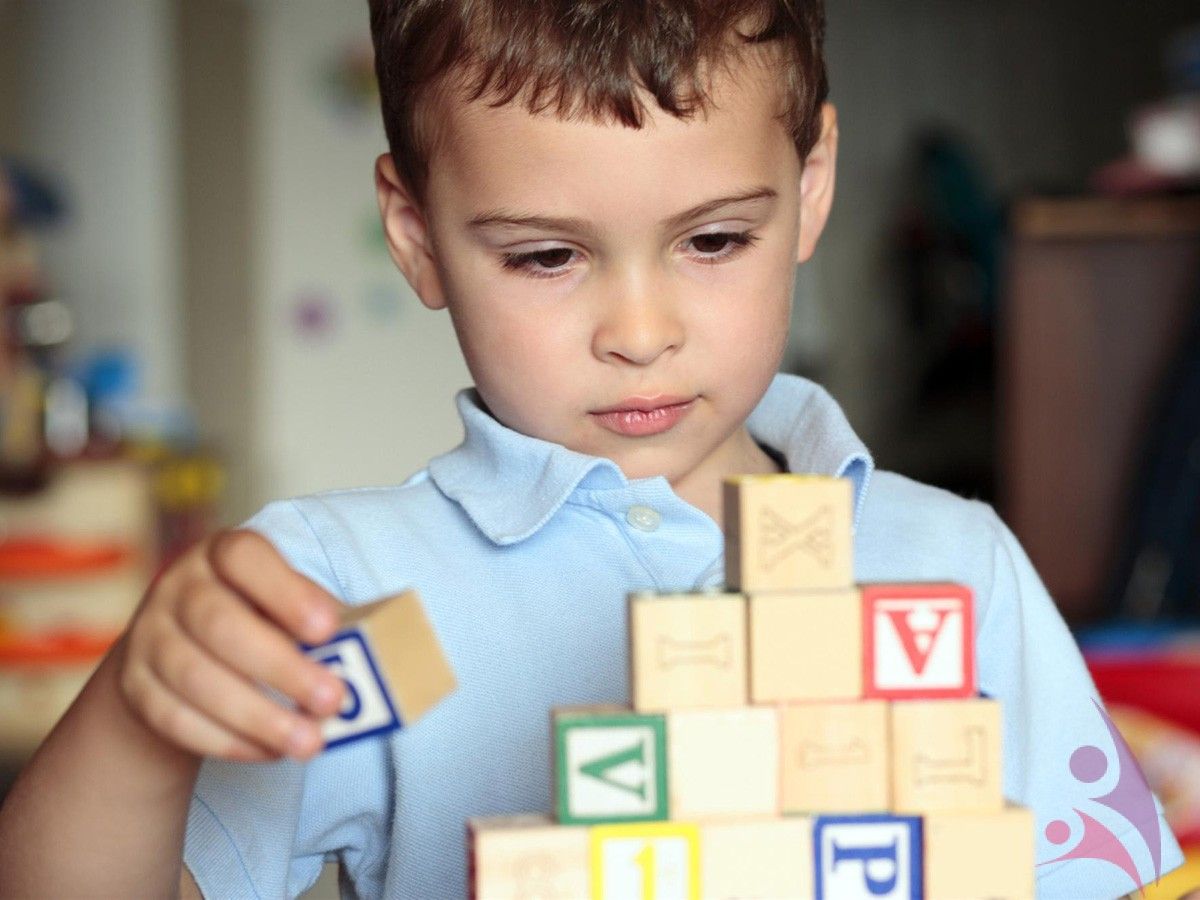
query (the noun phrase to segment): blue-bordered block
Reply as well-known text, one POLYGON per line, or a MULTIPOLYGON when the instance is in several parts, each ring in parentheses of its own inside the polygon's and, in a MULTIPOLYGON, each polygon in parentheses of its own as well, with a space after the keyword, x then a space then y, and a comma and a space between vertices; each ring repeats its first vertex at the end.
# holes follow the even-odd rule
POLYGON ((334 671, 345 683, 346 689, 342 709, 322 721, 322 733, 327 749, 365 738, 390 732, 400 727, 401 722, 369 643, 356 628, 337 633, 328 643, 305 649, 309 656, 334 671))
POLYGON ((813 840, 816 899, 827 900, 918 900, 923 896, 921 817, 872 814, 855 816, 818 816, 814 823, 813 840))

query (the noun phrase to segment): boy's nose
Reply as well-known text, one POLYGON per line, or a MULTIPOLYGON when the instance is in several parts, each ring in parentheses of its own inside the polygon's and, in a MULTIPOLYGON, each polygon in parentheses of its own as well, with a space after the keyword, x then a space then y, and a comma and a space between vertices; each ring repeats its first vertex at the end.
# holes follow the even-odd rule
POLYGON ((600 361, 624 361, 638 365, 649 365, 664 353, 681 347, 684 340, 684 327, 675 302, 669 295, 647 285, 645 290, 627 291, 605 301, 603 314, 598 322, 593 336, 593 352, 600 361))

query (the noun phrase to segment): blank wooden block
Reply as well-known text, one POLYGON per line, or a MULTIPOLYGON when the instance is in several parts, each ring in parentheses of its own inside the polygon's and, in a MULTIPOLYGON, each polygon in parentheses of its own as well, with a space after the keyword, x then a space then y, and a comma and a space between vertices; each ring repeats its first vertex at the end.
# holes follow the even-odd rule
POLYGON ((893 761, 893 809, 898 812, 961 811, 999 811, 1003 804, 1001 768, 1001 711, 998 701, 985 698, 895 701, 891 704, 893 761))
MULTIPOLYGON (((681 822, 657 822, 620 825, 601 825, 590 828, 591 897, 603 900, 696 900, 701 897, 700 882, 700 840, 696 824, 681 822)), ((579 894, 580 900, 590 895, 579 894)))
POLYGON ((559 823, 580 824, 664 820, 668 814, 666 736, 666 724, 663 714, 638 714, 626 708, 607 706, 560 708, 552 711, 556 803, 555 810, 559 823))
POLYGON ((747 703, 746 599, 741 594, 660 594, 640 592, 629 594, 630 681, 633 706, 639 711, 731 707, 747 703))
POLYGON ((894 699, 970 697, 976 695, 976 680, 973 599, 972 591, 964 585, 945 583, 860 585, 863 601, 864 651, 864 696, 894 699))
POLYGON ((882 898, 896 900, 922 897, 922 820, 918 816, 862 815, 858 816, 818 816, 814 823, 814 864, 816 884, 815 897, 819 900, 840 900, 844 898, 882 898))
POLYGON ((812 854, 812 820, 807 817, 790 817, 701 823, 700 828, 702 897, 718 900, 808 900, 813 896, 814 884, 812 854))
POLYGON ((750 594, 749 598, 750 688, 751 701, 756 704, 801 700, 858 699, 862 694, 862 612, 860 595, 856 587, 837 591, 750 594))
POLYGON ((839 589, 853 584, 852 557, 853 487, 848 479, 812 475, 780 474, 772 475, 742 475, 723 480, 723 515, 725 534, 725 581, 731 590, 750 591, 839 589))
POLYGON ((458 686, 415 589, 401 594, 358 606, 345 606, 342 616, 342 629, 328 643, 308 650, 308 655, 335 671, 347 686, 346 696, 342 709, 321 724, 327 748, 387 732, 412 723, 458 686))
POLYGON ((470 895, 475 900, 527 900, 535 897, 544 900, 576 900, 589 895, 589 836, 587 827, 554 825, 545 815, 522 815, 472 819, 468 822, 469 864, 468 880, 470 895))
POLYGON ((1034 821, 1031 809, 1008 803, 1000 812, 934 812, 924 816, 924 863, 927 900, 990 900, 997 897, 1006 900, 1032 900, 1035 895, 1035 842, 1034 821))
POLYGON ((852 702, 816 702, 789 704, 779 708, 781 756, 781 808, 783 813, 889 811, 891 767, 888 703, 879 699, 852 702))
POLYGON ((745 707, 740 709, 676 711, 667 714, 668 777, 671 819, 696 819, 779 814, 779 733, 777 712, 772 708, 745 707))

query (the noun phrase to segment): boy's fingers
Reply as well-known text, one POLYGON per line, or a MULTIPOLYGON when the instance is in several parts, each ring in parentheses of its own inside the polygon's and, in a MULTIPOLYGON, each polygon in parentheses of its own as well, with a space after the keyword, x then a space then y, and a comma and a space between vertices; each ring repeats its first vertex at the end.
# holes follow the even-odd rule
POLYGON ((138 674, 131 678, 131 687, 141 714, 151 728, 193 753, 243 761, 265 761, 277 758, 276 754, 229 731, 188 705, 159 679, 149 668, 142 666, 138 674))
POLYGON ((314 582, 292 569, 269 541, 261 535, 249 529, 227 529, 216 534, 209 546, 209 563, 219 576, 253 603, 268 617, 277 622, 300 640, 315 644, 328 640, 337 628, 339 606, 335 598, 314 582))
POLYGON ((219 663, 190 641, 177 641, 172 653, 155 661, 153 674, 164 687, 190 707, 244 743, 259 744, 267 749, 299 758, 306 758, 319 750, 322 744, 319 726, 311 719, 285 709, 270 700, 255 686, 219 663))
POLYGON ((177 610, 178 624, 186 634, 220 662, 249 679, 272 687, 318 715, 331 715, 340 707, 343 689, 341 680, 326 668, 303 654, 284 632, 242 602, 239 597, 220 585, 211 584, 197 589, 177 610))

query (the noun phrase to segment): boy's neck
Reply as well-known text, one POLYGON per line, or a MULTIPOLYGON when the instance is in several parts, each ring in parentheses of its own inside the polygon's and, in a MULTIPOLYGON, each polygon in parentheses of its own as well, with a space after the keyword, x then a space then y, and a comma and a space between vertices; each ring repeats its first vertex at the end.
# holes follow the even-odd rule
POLYGON ((673 485, 674 490, 679 497, 709 515, 721 530, 724 531, 722 509, 722 481, 724 477, 740 474, 776 474, 787 470, 786 464, 781 466, 774 457, 746 432, 745 439, 747 454, 735 470, 722 473, 719 478, 707 477, 673 485))

